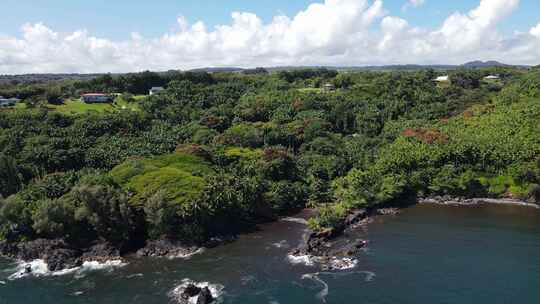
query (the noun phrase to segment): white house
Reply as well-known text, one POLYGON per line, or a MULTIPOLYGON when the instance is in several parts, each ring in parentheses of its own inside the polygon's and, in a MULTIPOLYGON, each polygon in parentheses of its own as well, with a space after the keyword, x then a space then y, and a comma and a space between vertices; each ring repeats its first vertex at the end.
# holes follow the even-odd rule
POLYGON ((113 97, 110 95, 99 93, 90 93, 88 94, 83 94, 81 97, 81 101, 85 102, 86 103, 109 103, 113 101, 113 97))
POLYGON ((449 80, 449 76, 447 75, 443 75, 445 76, 439 76, 432 81, 439 82, 448 82, 449 80))
POLYGON ((486 80, 496 80, 500 79, 500 77, 496 75, 489 75, 483 78, 486 80))
POLYGON ((20 99, 14 98, 5 98, 1 96, 0 97, 0 107, 10 107, 15 106, 16 103, 20 101, 20 99))
POLYGON ((149 91, 149 95, 155 95, 161 93, 165 90, 163 87, 152 87, 149 91))
POLYGON ((335 86, 331 83, 326 83, 323 87, 324 90, 328 92, 333 91, 335 90, 335 86))

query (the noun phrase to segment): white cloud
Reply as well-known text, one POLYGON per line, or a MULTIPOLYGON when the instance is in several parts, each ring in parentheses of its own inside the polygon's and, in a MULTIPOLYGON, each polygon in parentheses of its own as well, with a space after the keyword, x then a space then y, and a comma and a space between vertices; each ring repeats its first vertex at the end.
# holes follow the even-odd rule
POLYGON ((536 26, 530 29, 530 34, 536 37, 540 38, 540 24, 539 22, 536 26))
POLYGON ((274 17, 271 22, 265 23, 255 14, 243 12, 233 12, 231 24, 217 26, 210 29, 201 21, 191 23, 184 17, 177 18, 177 28, 158 37, 144 37, 138 33, 131 33, 129 39, 118 41, 96 37, 84 30, 66 34, 58 33, 41 23, 23 25, 21 37, 0 36, 0 73, 59 72, 123 72, 149 69, 153 70, 182 69, 207 66, 337 65, 391 64, 396 63, 460 63, 473 59, 493 59, 516 64, 538 64, 540 60, 540 23, 528 32, 503 35, 496 30, 497 24, 519 6, 519 0, 481 0, 476 8, 466 13, 457 12, 448 17, 439 28, 433 30, 414 27, 406 19, 388 15, 381 0, 327 0, 323 3, 312 4, 292 18, 282 15, 274 17))
POLYGON ((408 8, 412 7, 417 8, 424 5, 426 1, 427 0, 408 0, 403 6, 402 8, 405 12, 408 8))

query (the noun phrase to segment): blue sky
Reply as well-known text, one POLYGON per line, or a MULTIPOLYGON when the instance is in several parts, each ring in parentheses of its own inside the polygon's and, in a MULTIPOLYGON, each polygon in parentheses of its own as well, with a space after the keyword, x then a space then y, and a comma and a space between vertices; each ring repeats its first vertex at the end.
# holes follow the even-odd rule
POLYGON ((213 0, 14 0, 0 0, 0 74, 60 72, 132 72, 146 70, 186 69, 211 66, 236 66, 243 67, 297 65, 317 65, 350 66, 398 64, 459 64, 473 60, 496 60, 511 64, 539 65, 540 58, 540 0, 213 0))
MULTIPOLYGON (((0 17, 0 34, 19 35, 22 24, 42 22, 59 32, 69 32, 79 29, 85 29, 97 36, 114 39, 128 38, 131 32, 138 32, 146 36, 160 35, 176 26, 176 18, 182 14, 191 22, 201 20, 211 27, 217 24, 230 24, 232 11, 253 12, 266 22, 270 22, 273 16, 283 14, 292 17, 312 3, 320 3, 324 1, 293 0, 118 0, 1 0, 2 5, 9 13, 0 17)), ((407 19, 411 25, 432 28, 439 27, 446 17, 456 11, 466 12, 478 5, 478 0, 427 0, 422 7, 403 10, 406 0, 384 0, 385 9, 391 14, 407 19)), ((519 8, 507 19, 499 25, 502 32, 525 31, 537 23, 540 15, 540 0, 521 0, 519 8)))

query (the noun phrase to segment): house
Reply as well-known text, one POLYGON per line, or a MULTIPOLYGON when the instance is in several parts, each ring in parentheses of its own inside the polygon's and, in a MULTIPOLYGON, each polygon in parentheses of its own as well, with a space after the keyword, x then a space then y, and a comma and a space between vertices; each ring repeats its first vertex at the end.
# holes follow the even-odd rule
POLYGON ((326 83, 323 87, 324 91, 328 92, 333 91, 335 90, 335 86, 331 83, 326 83))
POLYGON ((500 78, 499 76, 495 75, 489 75, 483 78, 486 80, 499 80, 500 78))
POLYGON ((447 75, 443 75, 445 76, 439 76, 432 81, 439 82, 448 82, 449 80, 449 76, 447 75))
POLYGON ((87 94, 83 94, 81 97, 81 101, 85 102, 86 103, 108 103, 113 102, 113 97, 109 95, 100 93, 89 93, 87 94))
POLYGON ((149 91, 149 95, 155 95, 161 93, 165 90, 163 87, 152 87, 149 91))
POLYGON ((0 107, 10 107, 15 106, 16 103, 20 101, 20 99, 14 98, 5 98, 1 96, 0 97, 0 107))

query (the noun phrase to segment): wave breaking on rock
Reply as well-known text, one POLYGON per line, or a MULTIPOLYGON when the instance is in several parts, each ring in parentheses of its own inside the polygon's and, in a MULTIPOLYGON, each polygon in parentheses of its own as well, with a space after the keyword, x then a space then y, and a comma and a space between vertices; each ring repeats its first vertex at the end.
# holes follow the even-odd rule
POLYGON ((97 271, 112 271, 128 264, 120 260, 111 260, 103 262, 93 261, 85 261, 81 266, 72 268, 64 269, 57 271, 51 271, 47 263, 41 259, 37 259, 29 262, 21 261, 17 263, 16 267, 11 270, 15 272, 7 278, 10 280, 15 280, 27 277, 37 277, 58 276, 62 276, 72 274, 79 278, 84 276, 87 273, 97 271))
POLYGON ((224 286, 220 284, 212 284, 208 282, 196 282, 192 280, 188 279, 183 279, 182 283, 169 292, 169 296, 175 303, 182 304, 200 304, 219 303, 224 290, 224 286))

